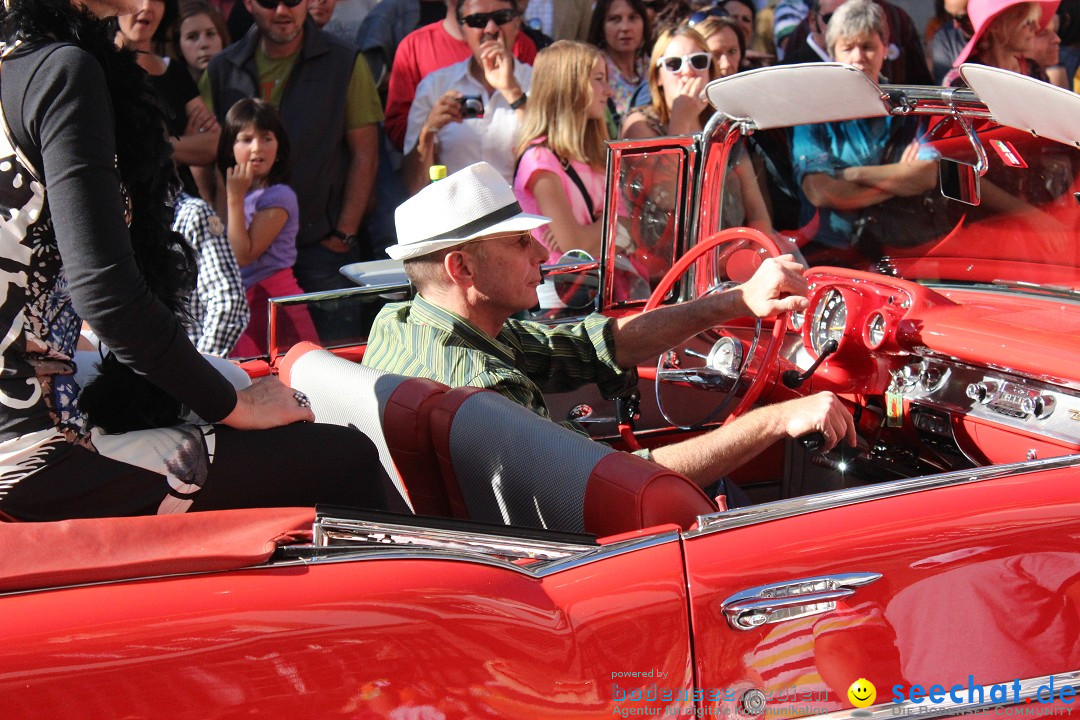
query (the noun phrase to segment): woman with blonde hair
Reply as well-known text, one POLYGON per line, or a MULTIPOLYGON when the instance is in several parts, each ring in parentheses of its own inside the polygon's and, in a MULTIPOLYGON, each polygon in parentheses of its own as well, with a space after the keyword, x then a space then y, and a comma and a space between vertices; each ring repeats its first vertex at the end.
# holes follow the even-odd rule
POLYGON ((647 72, 647 79, 651 92, 652 104, 633 109, 625 118, 620 133, 621 138, 648 138, 667 135, 683 135, 701 131, 711 114, 711 109, 704 97, 704 88, 716 75, 716 68, 706 41, 694 28, 682 25, 665 31, 657 38, 647 72))
MULTIPOLYGON (((648 76, 653 98, 652 104, 635 109, 625 120, 620 134, 621 138, 649 138, 668 135, 681 135, 701 132, 713 111, 704 96, 705 86, 712 80, 721 76, 719 68, 724 67, 725 75, 737 72, 738 64, 716 63, 705 38, 694 28, 683 25, 661 33, 655 44, 648 76)), ((725 184, 723 223, 727 227, 746 225, 772 234, 771 220, 750 159, 744 148, 740 147, 734 153, 725 184)))
POLYGON ((604 56, 597 48, 580 42, 558 41, 538 54, 533 68, 532 87, 515 154, 519 158, 514 180, 514 191, 524 211, 553 218, 549 225, 533 231, 534 235, 550 252, 548 263, 554 263, 569 249, 581 249, 598 256, 601 248, 602 231, 601 222, 605 183, 606 142, 609 138, 605 118, 608 100, 611 96, 604 56))

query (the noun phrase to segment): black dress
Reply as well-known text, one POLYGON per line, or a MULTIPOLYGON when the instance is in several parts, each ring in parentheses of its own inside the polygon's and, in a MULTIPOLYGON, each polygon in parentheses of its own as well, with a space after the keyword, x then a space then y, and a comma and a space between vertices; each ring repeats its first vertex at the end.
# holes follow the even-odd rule
MULTIPOLYGON (((159 93, 165 105, 167 125, 170 135, 177 137, 182 136, 187 126, 188 118, 186 106, 193 99, 200 96, 196 83, 182 63, 167 60, 166 72, 158 76, 150 75, 151 83, 159 93)), ((184 191, 190 195, 198 197, 200 193, 188 166, 178 164, 177 168, 184 191)))
POLYGON ((229 414, 237 403, 234 389, 192 346, 178 320, 150 290, 135 263, 117 167, 113 111, 102 66, 89 53, 71 44, 47 40, 2 48, 0 62, 0 328, 0 511, 21 520, 164 513, 233 507, 308 506, 321 502, 401 509, 403 504, 379 468, 378 454, 368 438, 350 429, 316 424, 296 424, 267 431, 247 432, 211 424, 229 414), (121 360, 209 422, 111 435, 89 426, 78 407, 73 358, 83 318, 121 360))

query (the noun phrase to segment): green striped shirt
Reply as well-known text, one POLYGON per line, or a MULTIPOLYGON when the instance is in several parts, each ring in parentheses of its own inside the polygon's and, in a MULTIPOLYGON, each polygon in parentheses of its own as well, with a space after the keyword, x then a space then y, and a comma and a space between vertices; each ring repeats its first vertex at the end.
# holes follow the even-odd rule
MULTIPOLYGON (((615 363, 612 319, 594 313, 578 323, 554 326, 511 319, 504 324, 498 336, 493 338, 457 314, 437 306, 417 296, 414 301, 390 304, 383 308, 374 322, 363 360, 364 365, 395 374, 429 378, 454 387, 471 386, 494 390, 546 418, 550 418, 542 393, 574 390, 588 383, 596 383, 605 397, 612 398, 634 387, 638 381, 636 369, 622 369, 615 363)), ((567 421, 561 424, 581 432, 580 425, 567 421)))

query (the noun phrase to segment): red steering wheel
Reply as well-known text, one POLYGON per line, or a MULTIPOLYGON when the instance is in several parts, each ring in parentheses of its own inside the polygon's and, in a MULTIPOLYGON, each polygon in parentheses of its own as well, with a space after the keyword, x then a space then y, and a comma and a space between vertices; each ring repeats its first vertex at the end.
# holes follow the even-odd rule
MULTIPOLYGON (((781 252, 771 237, 754 228, 739 227, 722 230, 710 236, 686 252, 668 271, 656 286, 643 308, 646 312, 659 306, 673 286, 700 257, 726 243, 733 243, 719 257, 720 261, 737 262, 746 258, 738 251, 749 250, 755 259, 745 265, 743 282, 760 264, 763 255, 776 258, 781 252)), ((768 373, 767 369, 775 363, 786 327, 785 316, 775 318, 771 337, 765 347, 759 368, 737 404, 724 421, 728 422, 750 409, 763 390, 768 373)), ((760 345, 762 322, 758 318, 749 351, 739 366, 735 377, 718 408, 728 405, 738 392, 747 368, 752 362, 760 345)), ((718 371, 706 368, 679 371, 679 381, 694 383, 715 376, 718 371)), ((660 370, 667 352, 660 356, 655 382, 656 398, 661 414, 670 421, 662 406, 660 384, 665 381, 660 370)), ((684 429, 695 429, 714 418, 710 416, 692 426, 680 426, 684 429)), ((742 343, 737 337, 734 342, 742 343)), ((710 292, 720 289, 714 287, 710 292)))

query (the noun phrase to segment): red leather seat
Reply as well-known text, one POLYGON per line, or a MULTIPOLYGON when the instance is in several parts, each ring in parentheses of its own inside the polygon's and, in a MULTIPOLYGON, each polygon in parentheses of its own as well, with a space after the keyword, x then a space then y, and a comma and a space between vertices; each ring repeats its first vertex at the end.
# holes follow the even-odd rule
POLYGON ((541 417, 494 392, 475 388, 455 388, 438 397, 430 418, 432 439, 439 462, 453 516, 487 522, 591 533, 601 537, 669 523, 688 529, 700 515, 715 512, 716 507, 698 487, 682 475, 639 457, 614 450, 541 417))
POLYGON ((310 399, 317 421, 355 427, 370 437, 377 446, 385 469, 416 513, 422 515, 449 516, 451 511, 432 445, 428 419, 437 399, 447 390, 446 386, 428 379, 399 376, 368 368, 340 357, 311 343, 303 342, 291 348, 280 365, 280 378, 288 385, 305 393, 310 399))

